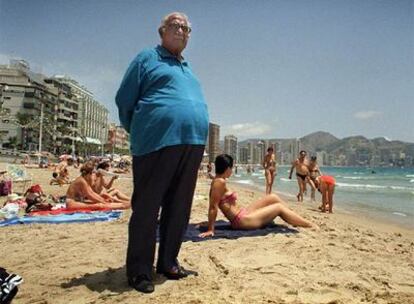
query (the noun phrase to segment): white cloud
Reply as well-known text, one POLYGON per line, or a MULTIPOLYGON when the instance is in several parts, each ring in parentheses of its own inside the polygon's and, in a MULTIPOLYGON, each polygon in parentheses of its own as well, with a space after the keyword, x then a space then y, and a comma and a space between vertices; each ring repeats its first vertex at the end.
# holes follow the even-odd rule
POLYGON ((361 120, 365 120, 374 118, 382 115, 382 112, 376 111, 361 111, 354 113, 353 117, 361 120))
POLYGON ((8 64, 10 59, 11 58, 13 58, 10 55, 6 54, 0 53, 0 64, 8 64))
POLYGON ((221 133, 224 135, 228 135, 231 134, 241 138, 254 137, 266 136, 269 135, 273 128, 271 125, 265 124, 261 122, 248 122, 244 123, 240 123, 221 127, 222 131, 221 133))

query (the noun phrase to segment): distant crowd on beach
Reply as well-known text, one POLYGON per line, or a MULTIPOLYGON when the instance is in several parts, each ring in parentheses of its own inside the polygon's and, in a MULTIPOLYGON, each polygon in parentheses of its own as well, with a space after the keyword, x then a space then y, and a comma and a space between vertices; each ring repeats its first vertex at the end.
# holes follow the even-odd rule
MULTIPOLYGON (((44 185, 37 184, 31 185, 26 189, 24 189, 22 194, 13 193, 13 183, 22 181, 10 179, 7 171, 1 171, 0 183, 7 181, 11 185, 3 195, 7 195, 7 199, 0 210, 0 215, 6 218, 16 215, 20 209, 25 213, 60 209, 73 210, 79 210, 86 209, 90 210, 109 209, 127 209, 131 207, 130 198, 114 186, 114 182, 123 174, 129 173, 131 162, 126 158, 116 162, 109 158, 95 157, 91 157, 87 159, 75 158, 67 154, 59 156, 59 163, 48 163, 36 164, 51 175, 49 185, 56 185, 61 187, 66 184, 69 185, 66 191, 58 195, 49 195, 44 192, 44 185), (69 167, 73 167, 79 170, 79 176, 71 177, 69 167)), ((29 168, 38 168, 33 163, 29 168)))

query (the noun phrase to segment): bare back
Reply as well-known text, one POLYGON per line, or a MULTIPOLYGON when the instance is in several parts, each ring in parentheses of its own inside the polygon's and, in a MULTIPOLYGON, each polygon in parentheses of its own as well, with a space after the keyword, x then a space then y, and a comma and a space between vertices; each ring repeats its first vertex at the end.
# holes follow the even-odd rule
POLYGON ((68 189, 66 194, 67 198, 74 199, 72 200, 83 202, 88 199, 87 190, 88 187, 90 187, 82 176, 79 176, 71 183, 68 189))
POLYGON ((215 204, 222 212, 228 220, 232 220, 236 216, 240 209, 236 203, 229 203, 221 201, 227 196, 233 193, 227 186, 225 180, 221 178, 216 178, 211 182, 210 193, 210 204, 215 204), (217 185, 220 183, 224 183, 224 188, 217 185))

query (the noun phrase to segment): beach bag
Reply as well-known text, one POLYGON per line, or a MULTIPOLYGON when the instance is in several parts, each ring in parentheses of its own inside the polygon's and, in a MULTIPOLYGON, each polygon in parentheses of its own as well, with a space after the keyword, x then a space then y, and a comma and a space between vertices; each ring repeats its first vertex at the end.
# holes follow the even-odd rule
POLYGON ((0 181, 0 196, 6 196, 10 194, 11 194, 12 186, 12 181, 8 180, 2 180, 4 181, 0 181))
POLYGON ((43 193, 43 191, 40 185, 38 184, 34 184, 36 185, 31 186, 27 192, 29 192, 41 194, 43 193))
POLYGON ((13 299, 17 293, 18 291, 18 285, 20 285, 23 281, 22 277, 18 276, 20 275, 12 274, 8 273, 4 268, 0 267, 0 304, 10 304, 13 299))

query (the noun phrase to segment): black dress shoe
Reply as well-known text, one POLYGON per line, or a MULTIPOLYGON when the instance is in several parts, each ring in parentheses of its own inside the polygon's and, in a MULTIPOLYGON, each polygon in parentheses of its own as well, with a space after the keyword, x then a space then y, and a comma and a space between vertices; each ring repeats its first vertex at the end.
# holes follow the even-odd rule
POLYGON ((146 276, 145 275, 141 275, 139 276, 131 278, 128 278, 128 282, 129 286, 130 286, 136 290, 145 293, 150 293, 154 292, 154 285, 150 279, 146 276))
POLYGON ((198 276, 198 274, 196 271, 188 270, 180 266, 176 266, 167 271, 163 271, 157 270, 158 275, 159 274, 163 274, 167 279, 172 280, 178 280, 186 277, 191 275, 198 276))

